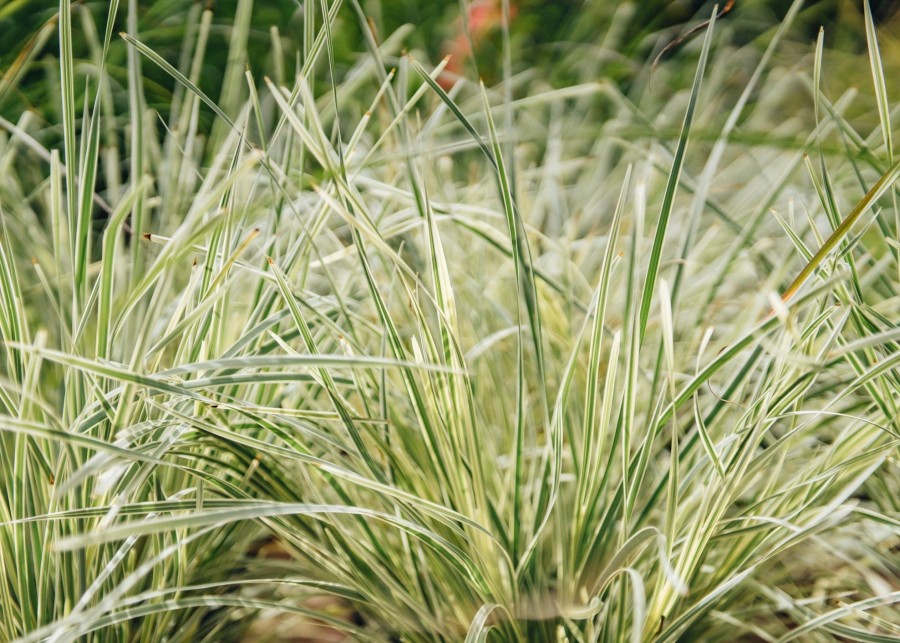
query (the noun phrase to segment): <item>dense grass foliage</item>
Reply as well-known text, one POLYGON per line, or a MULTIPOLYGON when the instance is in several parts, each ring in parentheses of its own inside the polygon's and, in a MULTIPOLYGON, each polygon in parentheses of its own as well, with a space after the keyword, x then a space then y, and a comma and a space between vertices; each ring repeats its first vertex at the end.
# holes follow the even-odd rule
POLYGON ((238 0, 228 22, 196 3, 177 27, 179 47, 159 52, 145 33, 137 0, 84 5, 64 0, 37 38, 58 44, 58 57, 22 56, 4 78, 0 96, 43 97, 0 126, 0 641, 227 641, 336 636, 375 641, 900 641, 900 419, 900 250, 893 126, 891 47, 867 6, 858 9, 857 52, 804 39, 811 19, 799 0, 767 24, 735 10, 651 68, 652 55, 676 34, 641 30, 638 3, 588 3, 571 17, 573 40, 546 41, 545 54, 523 67, 506 2, 496 41, 495 83, 447 82, 444 61, 416 43, 415 26, 385 33, 357 0, 306 2, 292 19, 295 37, 256 28, 253 0, 238 0))

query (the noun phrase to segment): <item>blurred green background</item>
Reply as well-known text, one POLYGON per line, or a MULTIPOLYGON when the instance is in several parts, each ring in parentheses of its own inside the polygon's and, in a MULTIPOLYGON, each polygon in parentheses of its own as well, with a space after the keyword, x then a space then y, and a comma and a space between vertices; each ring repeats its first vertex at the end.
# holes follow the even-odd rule
MULTIPOLYGON (((622 59, 637 61, 650 59, 665 37, 673 38, 709 15, 715 3, 702 0, 611 2, 607 0, 513 0, 518 12, 512 26, 513 71, 536 67, 551 69, 564 84, 568 70, 557 65, 560 47, 598 43, 617 14, 622 32, 622 59)), ((8 0, 0 5, 0 65, 5 79, 0 92, 0 114, 9 118, 28 108, 40 112, 53 85, 13 80, 21 63, 31 60, 27 74, 44 74, 50 65, 41 68, 40 61, 54 56, 57 47, 54 26, 59 3, 49 0, 8 0)), ((435 62, 442 56, 442 45, 459 31, 461 2, 412 0, 358 0, 382 39, 408 23, 416 26, 405 39, 406 48, 426 53, 435 62)), ((205 6, 212 9, 214 27, 209 51, 223 51, 239 0, 206 0, 197 3, 180 0, 139 0, 140 38, 173 63, 193 14, 205 6)), ((820 26, 824 26, 828 45, 835 48, 862 51, 865 45, 861 25, 862 0, 808 0, 794 39, 813 41, 820 26)), ((302 4, 297 0, 258 0, 253 5, 248 59, 263 62, 271 55, 270 26, 277 25, 285 42, 288 64, 296 52, 290 46, 302 40, 302 4)), ((752 41, 781 18, 790 3, 785 0, 736 0, 727 20, 734 30, 733 43, 752 41)), ((338 61, 348 65, 363 47, 359 23, 349 1, 344 3, 335 32, 338 61)), ((499 33, 492 33, 480 44, 477 58, 478 72, 489 82, 499 78, 499 33)), ((75 12, 76 52, 86 57, 88 53, 80 28, 78 15, 88 10, 99 30, 104 26, 109 5, 105 0, 73 3, 80 9, 75 12)), ((878 22, 894 33, 900 0, 870 0, 878 22)), ((203 71, 202 86, 214 88, 221 79, 221 68, 211 56, 203 71)), ((124 44, 117 39, 109 55, 112 68, 124 68, 124 44)), ((159 92, 171 86, 171 79, 149 70, 159 92)), ((126 1, 122 1, 115 30, 125 30, 126 1)), ((627 77, 626 70, 613 68, 601 70, 604 77, 627 77)))

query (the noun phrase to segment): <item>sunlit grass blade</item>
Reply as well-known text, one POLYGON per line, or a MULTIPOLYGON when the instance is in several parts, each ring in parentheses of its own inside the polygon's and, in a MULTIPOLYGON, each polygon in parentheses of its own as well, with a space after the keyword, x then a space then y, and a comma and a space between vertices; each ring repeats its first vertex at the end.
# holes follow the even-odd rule
POLYGON ((645 280, 640 299, 638 333, 642 340, 646 331, 652 299, 655 288, 670 218, 674 204, 674 199, 682 171, 690 133, 693 126, 694 117, 705 72, 716 20, 715 12, 710 18, 690 92, 689 100, 685 113, 680 134, 667 181, 650 256, 645 280))

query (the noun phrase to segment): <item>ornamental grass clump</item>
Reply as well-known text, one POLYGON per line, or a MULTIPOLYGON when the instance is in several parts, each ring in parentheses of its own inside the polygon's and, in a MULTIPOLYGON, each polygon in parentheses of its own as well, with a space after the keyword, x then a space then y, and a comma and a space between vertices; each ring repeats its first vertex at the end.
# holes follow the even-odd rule
POLYGON ((870 89, 827 90, 829 49, 798 44, 792 35, 801 3, 751 45, 730 45, 728 21, 740 20, 740 6, 655 66, 632 61, 627 83, 604 78, 630 16, 628 6, 609 11, 594 45, 560 44, 553 64, 571 83, 555 87, 538 66, 517 71, 506 20, 501 85, 443 81, 444 61, 429 63, 427 52, 403 52, 405 32, 379 35, 357 0, 303 3, 298 41, 252 29, 252 0, 240 0, 223 36, 218 16, 196 4, 184 16, 182 48, 166 55, 155 49, 135 0, 111 2, 105 24, 84 5, 60 1, 57 57, 40 72, 60 92, 43 113, 0 120, 0 335, 0 641, 260 641, 281 635, 415 641, 898 640, 899 563, 900 254, 891 90, 869 7, 863 12, 870 89), (355 56, 335 51, 348 28, 362 35, 355 56), (265 61, 248 57, 248 42, 270 39, 265 61), (201 82, 210 64, 221 65, 220 85, 201 82))

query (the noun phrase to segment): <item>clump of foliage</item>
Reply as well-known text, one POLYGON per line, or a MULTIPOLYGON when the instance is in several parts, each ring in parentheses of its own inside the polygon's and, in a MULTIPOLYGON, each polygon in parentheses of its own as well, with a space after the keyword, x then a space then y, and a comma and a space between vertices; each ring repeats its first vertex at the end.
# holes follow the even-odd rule
MULTIPOLYGON (((900 253, 889 89, 873 17, 863 12, 870 91, 823 92, 829 67, 823 39, 803 50, 790 38, 801 2, 753 44, 734 47, 717 21, 657 68, 618 56, 634 4, 621 3, 591 45, 563 47, 556 65, 575 81, 557 88, 536 69, 517 72, 502 63, 497 87, 461 79, 446 92, 438 81, 446 62, 429 63, 425 51, 403 56, 405 32, 379 36, 356 0, 305 2, 295 61, 276 26, 267 35, 268 59, 253 58, 252 0, 238 0, 218 87, 202 82, 215 25, 210 11, 194 5, 177 56, 163 56, 146 42, 136 1, 111 2, 105 25, 83 6, 61 0, 56 26, 60 56, 44 69, 60 95, 53 111, 0 120, 0 351, 0 641, 216 641, 258 636, 259 627, 331 630, 362 640, 444 641, 896 640, 900 538, 898 463, 900 253), (334 48, 351 22, 362 38, 357 55, 344 59, 334 48), (164 108, 147 101, 159 73, 172 82, 164 108), (630 68, 627 85, 603 75, 605 64, 630 68), (108 67, 109 51, 122 46, 124 67, 108 67), (88 44, 84 59, 73 55, 74 36, 88 44)), ((508 36, 499 49, 509 62, 516 53, 508 36)))

